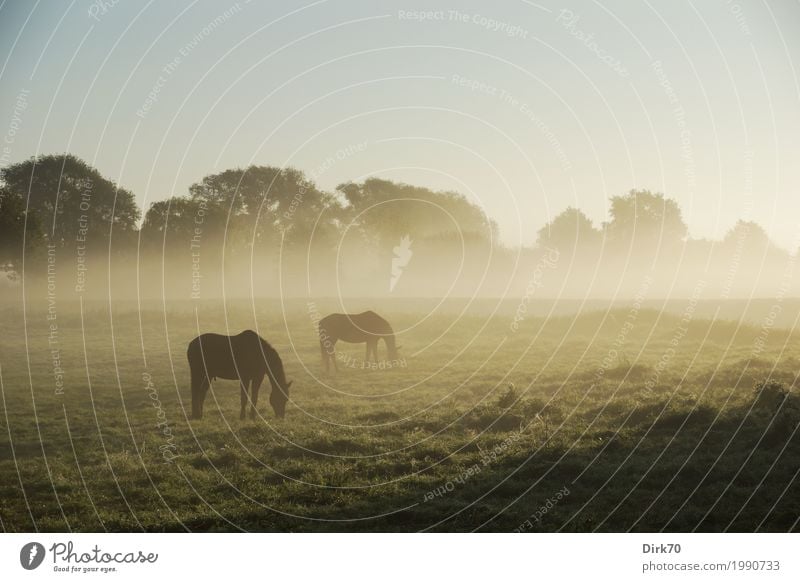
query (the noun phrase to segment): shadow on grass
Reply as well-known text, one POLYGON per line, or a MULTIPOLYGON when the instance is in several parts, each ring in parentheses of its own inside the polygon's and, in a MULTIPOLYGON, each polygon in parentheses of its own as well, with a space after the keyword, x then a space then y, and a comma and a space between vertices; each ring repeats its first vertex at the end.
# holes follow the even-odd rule
MULTIPOLYGON (((640 408, 621 430, 596 431, 582 439, 560 438, 558 434, 527 433, 485 464, 486 450, 424 479, 410 480, 341 495, 324 489, 298 495, 294 500, 298 518, 263 511, 243 511, 228 518, 251 531, 573 531, 704 531, 797 531, 800 514, 800 484, 796 478, 800 460, 800 399, 779 382, 758 382, 749 401, 719 414, 713 408, 681 399, 668 405, 667 397, 640 408), (466 474, 471 462, 480 468, 475 474, 466 474), (406 509, 381 517, 374 517, 401 508, 406 509)), ((522 400, 510 407, 489 406, 464 422, 466 426, 487 428, 486 418, 501 419, 491 427, 499 443, 505 430, 514 435, 529 414, 546 414, 541 402, 522 400)), ((227 529, 218 519, 204 518, 189 523, 192 530, 227 529)))

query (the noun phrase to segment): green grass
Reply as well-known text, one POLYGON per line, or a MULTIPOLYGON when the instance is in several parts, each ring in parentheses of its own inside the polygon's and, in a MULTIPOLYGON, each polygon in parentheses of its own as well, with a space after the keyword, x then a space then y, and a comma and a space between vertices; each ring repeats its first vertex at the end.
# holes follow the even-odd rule
MULTIPOLYGON (((75 305, 59 305, 57 318, 61 364, 65 372, 65 394, 56 394, 44 311, 27 311, 27 330, 18 308, 4 310, 0 357, 3 387, 0 418, 0 519, 4 531, 472 531, 512 531, 529 519, 528 531, 783 531, 799 529, 800 409, 793 384, 799 365, 800 338, 783 330, 697 320, 673 347, 680 318, 643 310, 620 344, 617 339, 629 310, 524 320, 516 334, 509 331, 511 317, 469 312, 463 317, 387 307, 380 310, 399 330, 408 368, 385 370, 344 369, 336 376, 322 376, 312 324, 303 305, 263 305, 204 305, 198 322, 191 304, 171 305, 166 314, 150 307, 139 314, 131 305, 86 305, 82 320, 75 305), (198 332, 257 328, 280 352, 294 386, 286 418, 277 421, 268 406, 268 387, 262 390, 258 420, 239 421, 239 390, 234 382, 217 381, 202 421, 188 421, 189 397, 185 347, 198 332), (151 378, 172 438, 161 429, 144 373, 151 378), (569 491, 535 519, 530 517, 565 487, 569 491), (757 394, 753 386, 768 377, 775 382, 757 394), (161 448, 167 444, 177 457, 166 463, 161 448)), ((363 345, 344 349, 355 358, 363 358, 363 345)), ((317 306, 323 314, 336 308, 323 303, 317 306)))

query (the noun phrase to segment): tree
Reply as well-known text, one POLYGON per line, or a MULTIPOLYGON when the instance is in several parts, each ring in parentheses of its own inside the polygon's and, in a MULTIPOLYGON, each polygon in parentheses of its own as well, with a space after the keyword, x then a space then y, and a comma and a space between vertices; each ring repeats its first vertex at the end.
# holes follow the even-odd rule
POLYGON ((217 204, 210 206, 204 201, 181 197, 173 197, 152 203, 145 216, 140 233, 141 247, 144 252, 160 254, 163 250, 166 255, 185 255, 189 253, 193 243, 195 247, 203 246, 205 250, 219 246, 221 242, 220 234, 225 224, 225 211, 217 204))
POLYGON ((347 202, 347 215, 352 226, 359 230, 364 238, 385 249, 394 246, 402 236, 409 235, 413 240, 460 232, 467 238, 473 239, 477 237, 486 242, 497 238, 497 226, 480 207, 468 201, 463 195, 453 192, 435 192, 428 189, 371 177, 361 184, 353 183, 340 184, 337 189, 347 202))
POLYGON ((61 247, 73 247, 81 243, 88 248, 103 251, 107 251, 110 235, 127 243, 133 240, 140 213, 132 193, 119 187, 113 182, 103 177, 97 170, 70 153, 33 158, 4 168, 0 172, 0 177, 8 191, 14 196, 27 201, 30 215, 40 223, 48 240, 61 247))
POLYGON ((492 244, 497 244, 497 227, 480 208, 458 193, 437 191, 376 178, 371 178, 361 183, 348 182, 337 186, 337 191, 344 201, 344 222, 339 249, 338 264, 342 278, 354 282, 361 294, 404 293, 446 293, 455 276, 482 269, 492 252, 492 244), (397 272, 394 268, 398 261, 405 262, 402 283, 395 288, 393 284, 397 272))
POLYGON ((652 251, 658 246, 666 247, 684 240, 689 230, 683 221, 681 211, 677 203, 659 193, 654 194, 646 190, 631 190, 627 195, 611 197, 611 220, 607 225, 607 232, 610 240, 621 246, 652 251))
POLYGON ((762 252, 771 245, 768 234, 760 225, 752 221, 748 221, 738 220, 734 226, 728 231, 723 239, 722 244, 725 248, 734 249, 738 248, 750 251, 756 250, 762 252))
POLYGON ((298 170, 291 168, 280 168, 268 166, 251 166, 245 169, 231 169, 205 177, 202 181, 191 186, 190 193, 192 200, 205 202, 208 206, 222 209, 226 217, 225 227, 227 244, 238 248, 251 245, 276 248, 284 236, 284 246, 290 248, 306 246, 314 239, 319 243, 329 245, 333 234, 337 231, 340 206, 335 197, 321 191, 298 170))
POLYGON ((770 239, 765 229, 755 222, 739 220, 726 234, 720 245, 720 249, 726 262, 738 268, 740 263, 747 265, 745 272, 764 272, 763 268, 774 268, 780 274, 789 259, 789 253, 775 245, 770 239))
POLYGON ((555 248, 562 252, 573 252, 579 248, 587 248, 599 244, 603 233, 594 227, 592 221, 581 211, 573 207, 569 207, 538 231, 537 244, 541 248, 548 247, 555 248))

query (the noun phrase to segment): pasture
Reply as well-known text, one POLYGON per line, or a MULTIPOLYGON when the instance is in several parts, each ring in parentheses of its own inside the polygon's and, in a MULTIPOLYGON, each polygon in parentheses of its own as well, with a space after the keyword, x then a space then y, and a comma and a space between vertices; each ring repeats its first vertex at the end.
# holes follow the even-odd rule
POLYGON ((778 327, 708 319, 627 306, 569 315, 526 317, 514 327, 509 310, 493 313, 489 307, 439 310, 428 304, 371 305, 392 323, 401 346, 401 364, 363 370, 364 345, 339 345, 339 374, 323 375, 312 312, 341 311, 335 301, 290 302, 272 299, 251 302, 146 304, 59 303, 53 320, 41 304, 2 308, 3 335, 0 339, 0 524, 4 531, 591 531, 787 531, 800 529, 800 438, 797 433, 800 407, 794 382, 800 367, 800 337, 778 327), (278 350, 293 384, 285 419, 276 419, 268 404, 269 385, 263 386, 257 419, 240 421, 238 383, 218 380, 205 403, 205 418, 192 422, 186 345, 202 331, 233 332, 254 328, 278 350))

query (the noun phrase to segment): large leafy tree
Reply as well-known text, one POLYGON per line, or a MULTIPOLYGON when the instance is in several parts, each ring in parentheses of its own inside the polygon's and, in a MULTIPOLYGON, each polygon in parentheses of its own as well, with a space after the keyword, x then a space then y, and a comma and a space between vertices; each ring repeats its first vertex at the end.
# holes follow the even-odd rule
POLYGON ((133 194, 104 177, 95 169, 73 154, 42 156, 11 165, 0 170, 0 178, 8 191, 19 199, 27 201, 29 213, 40 224, 48 241, 61 247, 71 247, 76 245, 80 236, 86 240, 80 242, 93 250, 107 250, 110 236, 127 243, 133 240, 140 214, 133 194))
POLYGON ((255 165, 247 168, 230 169, 207 177, 190 187, 191 199, 222 210, 226 217, 223 227, 227 245, 237 248, 252 245, 263 248, 277 247, 282 238, 286 248, 305 247, 313 243, 329 244, 337 231, 341 208, 337 200, 329 194, 322 192, 297 169, 255 165))
POLYGON ((364 239, 381 248, 394 246, 401 237, 408 235, 415 240, 440 237, 449 233, 460 233, 466 238, 473 240, 477 238, 488 241, 497 235, 497 226, 480 207, 468 201, 463 195, 453 192, 436 192, 428 189, 371 177, 363 183, 348 183, 337 186, 337 190, 345 198, 349 224, 360 231, 364 239))
POLYGON ((225 213, 220 204, 209 204, 204 201, 183 197, 173 197, 152 203, 146 213, 140 230, 140 248, 145 257, 161 256, 179 258, 186 258, 193 252, 197 253, 201 251, 208 258, 217 257, 222 248, 222 234, 225 224, 225 213))
POLYGON ((606 225, 609 239, 621 246, 637 249, 653 249, 659 244, 663 247, 683 241, 689 232, 683 220, 680 208, 674 200, 666 198, 663 194, 642 190, 631 190, 627 195, 611 197, 610 222, 606 225))
POLYGON ((481 273, 493 252, 492 244, 496 244, 497 227, 480 208, 456 192, 442 192, 371 177, 364 182, 340 184, 337 188, 345 203, 346 226, 342 233, 343 244, 339 261, 340 270, 348 280, 357 281, 361 293, 414 292, 418 294, 448 292, 449 285, 461 273, 481 273), (401 285, 393 287, 401 272, 405 273, 401 285))

